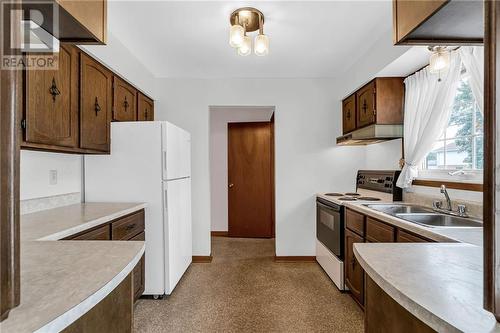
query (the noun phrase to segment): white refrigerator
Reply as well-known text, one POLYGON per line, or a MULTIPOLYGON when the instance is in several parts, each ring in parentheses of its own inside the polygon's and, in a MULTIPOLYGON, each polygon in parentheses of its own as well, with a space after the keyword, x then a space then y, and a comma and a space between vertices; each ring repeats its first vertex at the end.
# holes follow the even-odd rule
POLYGON ((171 293, 192 261, 191 192, 190 133, 168 122, 112 122, 111 127, 111 155, 86 155, 84 164, 85 194, 85 202, 144 202, 148 205, 145 211, 145 237, 146 241, 145 262, 145 295, 159 296, 171 293))

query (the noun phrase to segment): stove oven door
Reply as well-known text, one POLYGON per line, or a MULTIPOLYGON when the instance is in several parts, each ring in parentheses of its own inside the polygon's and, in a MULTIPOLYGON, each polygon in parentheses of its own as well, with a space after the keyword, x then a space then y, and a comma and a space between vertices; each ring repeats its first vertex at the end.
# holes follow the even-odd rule
POLYGON ((343 260, 344 252, 344 224, 342 211, 343 207, 341 206, 324 202, 319 199, 317 201, 317 239, 331 251, 335 255, 340 259, 343 260))

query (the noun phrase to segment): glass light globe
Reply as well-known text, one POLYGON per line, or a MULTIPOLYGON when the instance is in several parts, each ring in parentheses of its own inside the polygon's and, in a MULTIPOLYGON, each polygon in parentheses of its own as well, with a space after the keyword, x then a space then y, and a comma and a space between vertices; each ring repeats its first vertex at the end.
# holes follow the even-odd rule
POLYGON ((232 47, 236 48, 240 47, 243 42, 244 38, 245 31, 243 27, 239 25, 232 25, 230 29, 230 37, 229 42, 232 47))
POLYGON ((248 56, 252 51, 252 47, 251 38, 248 36, 244 36, 243 41, 243 42, 239 48, 238 49, 238 54, 242 56, 248 56))
POLYGON ((437 48, 431 55, 429 65, 430 65, 429 69, 431 73, 435 74, 447 69, 449 67, 450 63, 450 52, 446 50, 441 48, 437 48))
POLYGON ((260 34, 255 37, 254 53, 258 56, 264 56, 268 54, 269 52, 269 39, 268 35, 260 34))

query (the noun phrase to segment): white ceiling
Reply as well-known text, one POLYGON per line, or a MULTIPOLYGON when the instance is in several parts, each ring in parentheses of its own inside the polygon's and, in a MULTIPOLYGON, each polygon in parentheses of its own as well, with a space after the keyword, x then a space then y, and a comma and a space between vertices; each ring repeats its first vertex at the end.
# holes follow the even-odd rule
POLYGON ((219 78, 245 78, 336 77, 343 73, 362 56, 383 33, 390 33, 392 21, 391 0, 378 1, 196 1, 109 1, 108 24, 110 32, 135 54, 156 77, 219 78), (270 54, 265 57, 250 56, 244 57, 238 56, 228 43, 229 15, 235 9, 244 6, 256 7, 265 14, 265 32, 270 38, 270 54))

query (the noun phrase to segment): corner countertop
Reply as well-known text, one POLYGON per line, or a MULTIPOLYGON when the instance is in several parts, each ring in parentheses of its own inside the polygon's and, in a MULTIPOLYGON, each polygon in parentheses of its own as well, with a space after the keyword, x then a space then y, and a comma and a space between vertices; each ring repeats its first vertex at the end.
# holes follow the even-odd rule
POLYGON ((83 315, 103 299, 129 275, 144 253, 145 245, 143 241, 56 241, 58 240, 89 229, 145 208, 146 204, 128 203, 86 203, 57 208, 21 216, 21 304, 10 312, 8 318, 0 323, 1 333, 16 332, 52 332, 62 330, 83 315))
MULTIPOLYGON (((341 202, 345 207, 375 218, 379 220, 397 227, 407 230, 416 234, 437 242, 455 242, 473 244, 473 245, 482 246, 483 240, 483 228, 456 228, 428 227, 424 226, 404 220, 382 212, 380 212, 363 205, 364 204, 374 202, 365 202, 359 201, 357 202, 341 202)), ((338 204, 338 202, 322 194, 317 194, 317 197, 338 204)), ((384 202, 380 201, 376 204, 392 204, 389 202, 384 202)))
POLYGON ((493 315, 483 309, 483 300, 482 293, 483 287, 482 248, 468 244, 400 243, 355 243, 354 248, 354 254, 367 274, 391 297, 412 314, 438 332, 500 332, 500 326, 493 315))

